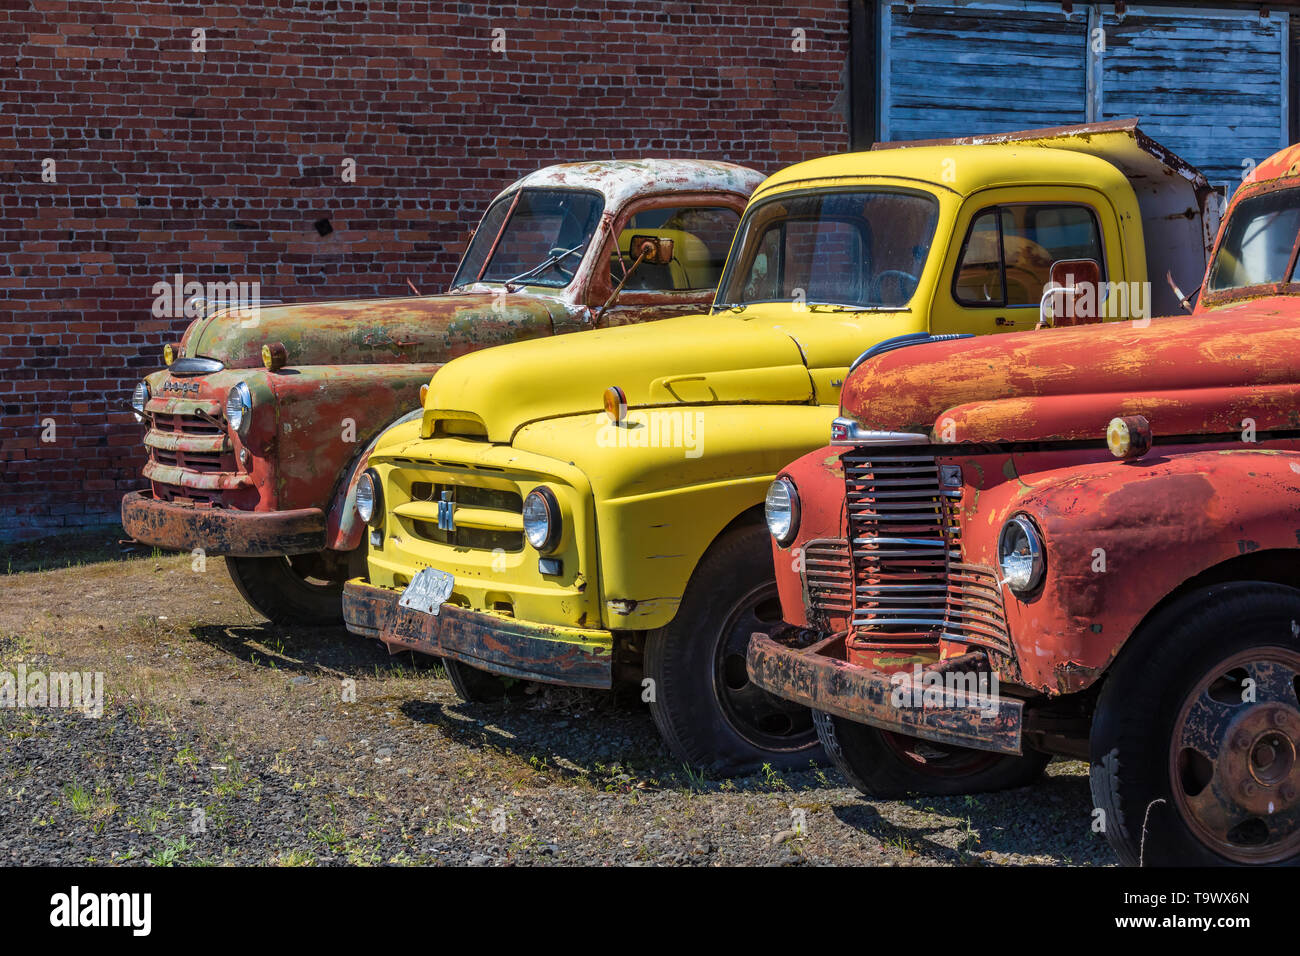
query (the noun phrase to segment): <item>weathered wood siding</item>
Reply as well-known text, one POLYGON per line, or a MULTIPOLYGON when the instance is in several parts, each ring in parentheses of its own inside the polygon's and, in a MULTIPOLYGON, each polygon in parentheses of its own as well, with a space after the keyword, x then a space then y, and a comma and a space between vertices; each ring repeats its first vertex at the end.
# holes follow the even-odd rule
POLYGON ((934 0, 910 4, 902 0, 881 0, 877 73, 879 139, 937 138, 1137 116, 1146 132, 1204 170, 1211 181, 1232 188, 1247 168, 1288 143, 1288 12, 1274 8, 1264 17, 1259 10, 1129 4, 1121 14, 1114 3, 1073 2, 1070 11, 1048 0, 934 0))
POLYGON ((1287 12, 1274 9, 1266 19, 1254 11, 1222 11, 1132 6, 1119 16, 1109 7, 1102 13, 1107 45, 1102 60, 1102 118, 1141 117, 1143 130, 1198 167, 1215 183, 1239 183, 1245 166, 1261 160, 1289 143, 1287 124, 1287 12))

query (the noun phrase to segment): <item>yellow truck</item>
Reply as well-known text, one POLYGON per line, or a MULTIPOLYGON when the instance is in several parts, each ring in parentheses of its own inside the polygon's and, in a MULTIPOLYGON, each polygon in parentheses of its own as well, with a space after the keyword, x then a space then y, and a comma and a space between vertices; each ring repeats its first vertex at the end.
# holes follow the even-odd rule
MULTIPOLYGON (((512 679, 601 688, 636 681, 667 744, 683 761, 730 773, 761 765, 804 766, 821 755, 810 713, 759 689, 746 675, 749 636, 778 627, 781 614, 763 511, 767 487, 784 464, 826 443, 846 375, 863 352, 932 337, 1035 328, 1054 267, 1075 262, 1097 282, 1096 315, 1067 321, 1138 318, 1176 308, 1175 281, 1202 275, 1218 201, 1200 173, 1143 135, 1131 120, 1103 124, 925 144, 904 144, 801 162, 766 179, 748 203, 709 313, 564 338, 508 344, 453 360, 432 376, 420 417, 381 434, 354 488, 359 518, 368 525, 368 575, 344 585, 344 615, 350 631, 442 658, 457 692, 469 701, 518 692, 512 679)), ((666 264, 685 237, 648 231, 633 242, 638 261, 666 264)))

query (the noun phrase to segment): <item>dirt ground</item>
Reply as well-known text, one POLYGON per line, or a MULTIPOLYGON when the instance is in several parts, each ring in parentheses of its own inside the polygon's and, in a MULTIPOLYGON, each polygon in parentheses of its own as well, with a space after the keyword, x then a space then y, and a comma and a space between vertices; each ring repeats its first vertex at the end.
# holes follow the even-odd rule
POLYGON ((1036 786, 994 795, 866 801, 830 767, 711 780, 677 764, 659 742, 645 707, 601 693, 540 688, 520 702, 474 706, 459 702, 438 666, 333 628, 276 629, 241 602, 219 558, 196 571, 188 555, 124 554, 108 532, 0 552, 0 671, 100 671, 107 699, 100 719, 60 710, 0 709, 0 864, 341 864, 906 865, 1112 864, 1104 839, 1092 833, 1086 765, 1058 760, 1036 786))

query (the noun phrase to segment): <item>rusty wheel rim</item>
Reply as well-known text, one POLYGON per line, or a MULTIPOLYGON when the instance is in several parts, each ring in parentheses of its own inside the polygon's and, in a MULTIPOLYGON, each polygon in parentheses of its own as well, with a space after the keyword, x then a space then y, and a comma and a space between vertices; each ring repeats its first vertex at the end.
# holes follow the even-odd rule
POLYGON ((888 731, 880 731, 884 742, 897 758, 907 764, 913 771, 930 776, 950 778, 971 775, 985 770, 1001 759, 1001 755, 992 752, 959 747, 920 739, 888 731))
POLYGON ((775 582, 769 582, 753 589, 733 604, 719 633, 713 668, 713 683, 724 717, 733 730, 751 744, 762 749, 777 752, 794 752, 814 745, 817 739, 811 713, 808 709, 770 694, 751 682, 746 667, 746 656, 751 636, 757 632, 772 634, 782 625, 782 616, 775 582))
POLYGON ((1194 835, 1211 850, 1236 863, 1255 864, 1278 862, 1300 853, 1300 654, 1283 647, 1255 648, 1227 658, 1203 677, 1181 703, 1171 738, 1169 769, 1175 805, 1194 835))

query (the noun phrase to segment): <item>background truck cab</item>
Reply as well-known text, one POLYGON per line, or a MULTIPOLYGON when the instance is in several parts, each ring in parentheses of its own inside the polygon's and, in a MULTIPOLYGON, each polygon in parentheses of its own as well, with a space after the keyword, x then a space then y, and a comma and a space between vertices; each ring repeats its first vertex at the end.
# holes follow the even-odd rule
POLYGON ((744 203, 762 177, 753 170, 723 162, 653 159, 566 164, 540 169, 505 189, 488 207, 447 294, 390 299, 313 302, 220 311, 192 322, 167 365, 138 384, 133 404, 147 431, 146 491, 126 495, 122 505, 122 523, 136 541, 223 556, 238 590, 256 610, 277 623, 337 621, 343 579, 364 567, 362 527, 354 520, 349 490, 376 435, 419 404, 419 390, 445 361, 487 346, 581 330, 630 324, 699 310, 710 301, 744 203), (643 234, 677 239, 662 262, 637 262, 632 240, 643 234))
MULTIPOLYGON (((595 333, 568 341, 519 343, 457 359, 433 377, 422 418, 387 431, 370 457, 363 517, 372 524, 367 581, 348 582, 344 614, 352 631, 443 657, 458 691, 467 697, 501 692, 493 674, 602 688, 624 679, 640 680, 658 727, 683 760, 730 770, 762 763, 803 766, 819 749, 809 713, 759 690, 746 677, 745 652, 751 633, 781 621, 762 516, 763 494, 782 463, 824 442, 850 365, 865 348, 903 333, 989 333, 1035 326, 1053 262, 1092 259, 1115 287, 1145 286, 1150 273, 1194 277, 1203 273, 1209 188, 1196 172, 1142 135, 1132 121, 828 157, 793 166, 764 181, 745 212, 711 314, 595 333)), ((1147 312, 1138 299, 1108 299, 1116 319, 1147 312)))
POLYGON ((773 694, 814 708, 822 741, 843 772, 866 794, 962 792, 1026 783, 1053 753, 1090 759, 1095 824, 1126 864, 1277 864, 1300 861, 1300 354, 1295 327, 1300 315, 1300 148, 1293 147, 1257 166, 1233 198, 1194 316, 904 348, 867 359, 846 383, 834 443, 783 470, 778 498, 799 502, 795 516, 777 515, 775 553, 787 629, 753 637, 747 662, 752 679, 773 694), (916 687, 945 693, 916 699, 916 687))

